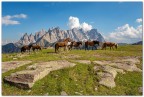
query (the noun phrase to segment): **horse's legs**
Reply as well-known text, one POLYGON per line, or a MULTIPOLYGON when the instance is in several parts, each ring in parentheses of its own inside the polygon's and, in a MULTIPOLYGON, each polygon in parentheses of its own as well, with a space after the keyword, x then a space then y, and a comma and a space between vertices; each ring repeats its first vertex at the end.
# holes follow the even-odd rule
POLYGON ((97 48, 94 44, 94 46, 97 51, 97 48))
POLYGON ((66 46, 64 46, 64 52, 66 50, 66 46))

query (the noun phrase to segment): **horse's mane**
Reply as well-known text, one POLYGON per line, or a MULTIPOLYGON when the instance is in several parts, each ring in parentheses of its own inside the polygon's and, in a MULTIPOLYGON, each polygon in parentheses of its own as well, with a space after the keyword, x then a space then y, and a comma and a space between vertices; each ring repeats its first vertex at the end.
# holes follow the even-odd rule
POLYGON ((71 39, 69 38, 67 38, 62 41, 67 41, 67 40, 71 41, 71 39))

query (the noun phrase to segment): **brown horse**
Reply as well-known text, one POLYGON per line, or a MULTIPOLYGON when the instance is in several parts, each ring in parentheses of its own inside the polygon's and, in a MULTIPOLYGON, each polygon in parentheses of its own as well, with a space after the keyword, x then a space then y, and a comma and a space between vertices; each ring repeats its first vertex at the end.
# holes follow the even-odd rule
POLYGON ((86 41, 85 44, 85 50, 88 50, 88 46, 92 46, 92 51, 94 46, 97 50, 97 46, 96 48, 95 44, 98 44, 99 47, 99 41, 95 41, 97 40, 93 41, 86 41))
POLYGON ((33 45, 26 45, 21 48, 21 53, 26 52, 27 49, 30 53, 30 50, 32 46, 33 45))
POLYGON ((36 50, 41 50, 41 47, 40 46, 36 44, 37 45, 32 45, 32 49, 34 52, 36 48, 36 50))
POLYGON ((72 47, 75 47, 81 49, 80 46, 81 44, 82 46, 82 42, 81 41, 77 42, 74 41, 72 42, 71 43, 69 50, 72 50, 72 47))
POLYGON ((55 45, 55 52, 59 51, 59 47, 64 47, 64 52, 68 44, 68 42, 71 42, 71 39, 70 38, 66 38, 66 40, 65 38, 63 42, 57 42, 55 45))
POLYGON ((113 50, 114 48, 113 47, 114 45, 117 50, 118 44, 111 42, 105 42, 104 44, 103 42, 102 49, 105 49, 105 51, 107 46, 110 47, 110 51, 112 47, 113 50))

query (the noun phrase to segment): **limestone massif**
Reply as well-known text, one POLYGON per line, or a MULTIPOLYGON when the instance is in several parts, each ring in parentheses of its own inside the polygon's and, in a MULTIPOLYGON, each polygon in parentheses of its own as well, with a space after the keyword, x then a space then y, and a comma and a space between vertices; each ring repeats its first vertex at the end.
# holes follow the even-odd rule
POLYGON ((97 40, 101 42, 104 42, 104 38, 103 37, 97 30, 98 29, 92 29, 89 31, 85 32, 81 29, 77 28, 75 28, 68 30, 63 30, 58 27, 54 27, 56 28, 51 28, 46 31, 43 29, 40 31, 35 33, 34 35, 32 34, 29 35, 26 33, 21 37, 19 41, 15 43, 10 43, 14 45, 13 47, 17 48, 16 50, 11 47, 10 49, 9 44, 5 45, 2 46, 2 52, 4 53, 15 52, 19 51, 19 50, 23 45, 27 45, 31 43, 36 43, 40 45, 42 47, 50 47, 54 46, 54 44, 58 41, 62 41, 64 39, 69 37, 70 38, 74 41, 78 41, 93 40, 97 40))

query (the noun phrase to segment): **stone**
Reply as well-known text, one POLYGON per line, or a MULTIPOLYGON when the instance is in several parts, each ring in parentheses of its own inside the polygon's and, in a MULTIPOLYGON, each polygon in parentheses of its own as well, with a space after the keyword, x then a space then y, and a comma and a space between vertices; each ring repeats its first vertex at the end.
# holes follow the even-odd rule
POLYGON ((98 90, 97 85, 94 90, 97 91, 98 90))
POLYGON ((131 71, 132 72, 133 71, 142 72, 142 70, 138 68, 137 67, 134 63, 126 62, 114 62, 116 63, 111 63, 110 66, 112 66, 122 69, 126 71, 131 71))
POLYGON ((30 90, 26 91, 29 93, 32 91, 30 90))
POLYGON ((46 93, 45 95, 44 93, 44 96, 48 96, 49 94, 50 93, 46 93))
POLYGON ((107 65, 112 62, 110 61, 93 61, 94 64, 101 65, 107 65))
POLYGON ((62 91, 61 94, 61 96, 68 96, 68 94, 64 91, 62 91))
MULTIPOLYGON (((134 57, 126 57, 126 58, 118 60, 108 61, 93 61, 93 63, 101 66, 106 66, 107 65, 112 66, 117 68, 122 69, 126 71, 133 71, 142 72, 142 70, 138 68, 137 68, 136 64, 140 64, 140 60, 138 58, 134 57)), ((122 72, 121 69, 120 72, 122 72)))
POLYGON ((68 55, 62 56, 62 58, 69 59, 77 59, 81 57, 81 56, 73 54, 68 55))
POLYGON ((4 79, 4 82, 6 82, 14 85, 20 88, 27 89, 33 88, 32 87, 36 81, 40 80, 41 79, 47 75, 52 71, 61 69, 75 66, 76 64, 68 62, 69 61, 64 60, 60 60, 58 61, 54 61, 46 62, 36 63, 33 65, 28 66, 26 69, 26 70, 19 71, 11 74, 10 76, 6 76, 4 79))
MULTIPOLYGON (((140 60, 138 58, 134 57, 127 57, 119 60, 107 61, 93 61, 94 65, 95 63, 94 70, 94 71, 98 73, 95 73, 100 77, 99 80, 99 84, 103 85, 107 87, 112 88, 116 86, 115 82, 114 80, 118 72, 119 73, 125 74, 124 70, 127 71, 133 71, 142 72, 142 70, 138 68, 137 68, 136 64, 140 64, 140 60)), ((141 89, 140 87, 139 91, 141 89)))
POLYGON ((91 64, 91 61, 89 60, 76 60, 74 61, 80 63, 85 64, 91 64))
POLYGON ((143 87, 139 87, 138 89, 139 93, 143 93, 143 87))
POLYGON ((77 95, 83 95, 81 93, 77 92, 74 93, 77 95))
POLYGON ((97 75, 101 78, 99 80, 99 84, 103 85, 107 87, 112 88, 116 86, 115 81, 114 80, 117 74, 117 72, 125 74, 123 73, 125 72, 121 69, 118 69, 107 65, 103 65, 101 66, 94 66, 94 70, 96 71, 101 70, 101 72, 97 72, 97 75))
POLYGON ((94 71, 98 71, 102 69, 102 67, 100 66, 96 66, 98 65, 94 66, 94 71))
POLYGON ((125 72, 121 69, 114 68, 110 66, 103 66, 103 71, 110 73, 111 73, 114 78, 116 77, 117 73, 118 72, 124 74, 125 72))
POLYGON ((112 88, 116 87, 116 85, 113 77, 111 76, 106 76, 106 73, 105 75, 104 73, 105 76, 104 76, 100 79, 99 84, 101 84, 107 87, 112 88))
POLYGON ((2 73, 4 73, 10 70, 15 69, 21 66, 31 63, 33 61, 9 61, 7 62, 2 62, 2 73))
POLYGON ((18 58, 13 58, 13 60, 16 60, 18 58))

